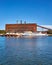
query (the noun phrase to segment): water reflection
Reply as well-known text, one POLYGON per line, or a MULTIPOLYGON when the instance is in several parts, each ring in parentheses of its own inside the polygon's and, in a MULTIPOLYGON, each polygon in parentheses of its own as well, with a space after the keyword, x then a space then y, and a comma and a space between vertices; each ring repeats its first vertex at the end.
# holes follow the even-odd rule
POLYGON ((52 37, 42 37, 28 38, 16 38, 12 37, 8 38, 4 37, 0 37, 0 64, 7 65, 42 65, 40 64, 45 65, 52 65, 52 49, 51 51, 52 47, 52 43, 51 45, 52 41, 52 39, 51 41, 52 37))

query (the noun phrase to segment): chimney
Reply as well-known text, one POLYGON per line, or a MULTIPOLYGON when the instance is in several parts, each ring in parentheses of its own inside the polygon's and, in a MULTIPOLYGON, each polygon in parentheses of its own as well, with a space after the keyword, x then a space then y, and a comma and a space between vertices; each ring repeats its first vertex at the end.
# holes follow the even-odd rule
POLYGON ((26 24, 26 21, 24 21, 24 24, 26 24))
POLYGON ((18 20, 16 22, 18 25, 18 20))
POLYGON ((20 20, 20 24, 22 24, 22 20, 20 20))

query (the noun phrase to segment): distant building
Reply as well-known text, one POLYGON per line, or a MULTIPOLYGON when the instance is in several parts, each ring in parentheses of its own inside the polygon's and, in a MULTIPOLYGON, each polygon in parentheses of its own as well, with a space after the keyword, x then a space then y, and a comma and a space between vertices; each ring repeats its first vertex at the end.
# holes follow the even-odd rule
POLYGON ((37 24, 6 24, 5 28, 6 32, 13 33, 22 32, 29 31, 36 32, 37 30, 37 24))

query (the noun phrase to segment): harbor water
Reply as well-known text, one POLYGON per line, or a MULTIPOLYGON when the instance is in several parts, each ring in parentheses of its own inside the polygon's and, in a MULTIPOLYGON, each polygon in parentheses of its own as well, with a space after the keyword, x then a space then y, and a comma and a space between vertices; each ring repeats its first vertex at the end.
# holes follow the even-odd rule
POLYGON ((38 36, 40 37, 29 38, 25 38, 21 37, 23 38, 9 37, 0 37, 0 65, 52 65, 52 37, 50 36, 38 36))

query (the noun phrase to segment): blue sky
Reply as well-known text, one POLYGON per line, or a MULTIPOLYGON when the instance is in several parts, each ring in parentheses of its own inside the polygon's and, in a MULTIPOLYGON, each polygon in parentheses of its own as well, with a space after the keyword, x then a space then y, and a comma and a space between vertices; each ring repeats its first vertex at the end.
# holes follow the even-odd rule
POLYGON ((0 0, 0 29, 5 29, 5 24, 6 24, 10 23, 8 24, 12 23, 16 23, 16 19, 17 20, 20 22, 21 19, 23 22, 23 24, 25 20, 27 23, 36 23, 40 25, 52 25, 52 0, 0 0))

